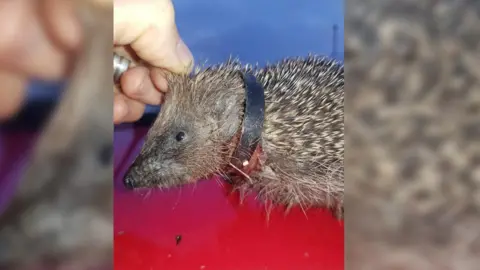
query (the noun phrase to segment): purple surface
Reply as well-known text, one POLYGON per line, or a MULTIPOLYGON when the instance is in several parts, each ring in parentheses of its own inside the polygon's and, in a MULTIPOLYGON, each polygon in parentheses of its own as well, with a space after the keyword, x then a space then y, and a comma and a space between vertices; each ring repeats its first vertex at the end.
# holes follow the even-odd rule
POLYGON ((26 163, 29 159, 32 148, 36 138, 36 134, 31 132, 9 132, 7 133, 0 133, 0 213, 2 212, 12 196, 19 179, 22 177, 26 163))

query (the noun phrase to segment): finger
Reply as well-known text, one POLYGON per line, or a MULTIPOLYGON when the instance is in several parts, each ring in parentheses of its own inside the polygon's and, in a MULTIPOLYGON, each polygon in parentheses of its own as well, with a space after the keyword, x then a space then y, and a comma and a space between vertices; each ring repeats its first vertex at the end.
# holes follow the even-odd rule
POLYGON ((5 121, 12 117, 20 110, 25 99, 27 85, 28 83, 26 78, 17 75, 9 72, 0 71, 0 80, 2 85, 0 89, 0 121, 5 121))
POLYGON ((190 72, 193 65, 193 57, 190 51, 179 36, 175 23, 174 9, 171 1, 155 1, 157 2, 149 1, 137 2, 119 1, 115 3, 114 14, 114 39, 115 45, 129 45, 134 49, 138 56, 153 66, 165 68, 173 72, 182 73, 186 73, 190 72))
POLYGON ((163 72, 158 68, 152 68, 150 71, 150 75, 152 82, 155 87, 155 88, 164 93, 166 93, 168 90, 168 83, 163 72))
POLYGON ((134 122, 138 120, 142 117, 145 110, 145 104, 135 100, 129 98, 122 94, 117 93, 114 97, 114 124, 119 124, 127 122, 134 122))
POLYGON ((128 112, 128 107, 122 94, 118 93, 114 93, 114 108, 113 115, 114 113, 113 121, 114 119, 114 124, 120 124, 127 114, 128 112))
POLYGON ((44 30, 40 20, 37 8, 38 2, 33 2, 26 0, 18 0, 16 1, 0 1, 0 18, 8 23, 0 23, 0 32, 3 36, 0 40, 0 66, 11 71, 19 72, 27 76, 37 77, 45 79, 57 79, 64 75, 67 65, 67 56, 53 44, 44 30))
POLYGON ((121 86, 122 92, 130 98, 147 104, 156 105, 160 104, 162 97, 162 93, 157 90, 152 82, 149 69, 145 67, 138 66, 130 69, 125 72, 121 78, 121 86))
POLYGON ((76 17, 74 6, 72 1, 58 0, 43 0, 43 5, 41 5, 40 12, 43 16, 44 22, 50 36, 57 44, 66 50, 72 50, 77 48, 80 44, 82 35, 81 26, 76 17))

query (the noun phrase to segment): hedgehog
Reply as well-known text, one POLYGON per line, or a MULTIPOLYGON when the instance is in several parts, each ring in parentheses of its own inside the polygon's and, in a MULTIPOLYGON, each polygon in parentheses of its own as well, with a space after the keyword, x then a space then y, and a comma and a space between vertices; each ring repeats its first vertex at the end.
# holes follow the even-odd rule
POLYGON ((204 69, 197 68, 192 75, 177 75, 165 72, 170 90, 166 95, 161 111, 148 132, 143 146, 124 177, 124 184, 129 189, 168 188, 194 182, 215 175, 220 175, 231 182, 234 189, 246 194, 252 191, 257 193, 257 198, 272 205, 285 205, 287 210, 294 206, 299 206, 303 209, 312 208, 330 209, 339 219, 343 219, 343 198, 344 184, 343 177, 344 129, 344 88, 343 65, 339 62, 319 55, 309 54, 304 57, 287 58, 261 68, 257 65, 243 65, 238 58, 230 58, 225 63, 214 65, 204 69), (259 147, 249 156, 251 165, 248 171, 241 168, 231 159, 235 152, 249 152, 246 148, 236 149, 245 115, 246 86, 244 74, 250 74, 264 93, 263 124, 252 128, 260 128, 260 136, 256 139, 259 147))

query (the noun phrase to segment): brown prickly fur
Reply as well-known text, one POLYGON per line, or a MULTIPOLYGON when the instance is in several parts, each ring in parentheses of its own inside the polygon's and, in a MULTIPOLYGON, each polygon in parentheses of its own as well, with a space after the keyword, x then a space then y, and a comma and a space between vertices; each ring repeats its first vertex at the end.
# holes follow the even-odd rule
POLYGON ((18 270, 41 269, 63 269, 82 270, 105 266, 112 270, 113 221, 112 217, 113 195, 111 154, 113 145, 112 106, 112 73, 113 7, 107 5, 99 6, 88 1, 75 1, 80 21, 84 31, 84 44, 77 58, 74 72, 59 104, 37 143, 34 153, 13 200, 4 213, 0 214, 0 269, 18 270))
POLYGON ((285 59, 275 64, 270 64, 263 68, 242 65, 239 61, 232 59, 221 65, 210 67, 202 71, 197 70, 192 77, 167 74, 170 89, 160 114, 150 130, 144 145, 139 155, 125 177, 137 187, 155 187, 166 188, 178 185, 217 173, 222 174, 229 165, 229 157, 234 149, 232 139, 240 128, 243 115, 244 97, 244 86, 238 71, 251 71, 265 88, 265 119, 261 145, 266 158, 263 162, 261 171, 251 174, 247 180, 240 183, 237 189, 256 191, 263 200, 286 205, 299 205, 304 208, 313 207, 325 207, 334 208, 337 214, 343 212, 343 104, 344 100, 343 83, 343 66, 331 60, 317 56, 311 55, 304 58, 285 59), (181 130, 187 134, 185 141, 179 142, 175 141, 175 136, 181 130))
POLYGON ((347 145, 345 160, 347 185, 345 191, 346 217, 346 269, 370 269, 474 270, 480 268, 480 58, 480 1, 427 0, 423 1, 397 0, 376 1, 366 0, 347 0, 345 22, 347 77, 346 122, 347 130, 345 137, 347 145))
MULTIPOLYGON (((312 172, 308 171, 316 164, 308 163, 304 168, 299 169, 297 164, 287 164, 281 160, 276 163, 272 160, 269 167, 264 165, 263 171, 251 176, 251 180, 241 182, 234 188, 242 191, 243 196, 252 191, 256 191, 258 197, 265 201, 279 205, 285 205, 288 209, 293 206, 300 206, 304 210, 310 207, 326 207, 331 209, 335 217, 339 219, 343 219, 343 197, 341 193, 344 188, 343 177, 343 165, 339 162, 327 167, 319 173, 314 168, 312 172)), ((321 164, 316 166, 322 166, 321 164)))

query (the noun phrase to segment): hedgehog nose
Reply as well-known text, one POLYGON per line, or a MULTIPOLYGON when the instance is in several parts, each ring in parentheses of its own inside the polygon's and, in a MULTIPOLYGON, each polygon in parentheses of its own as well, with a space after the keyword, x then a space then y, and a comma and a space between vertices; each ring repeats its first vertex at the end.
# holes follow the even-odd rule
POLYGON ((131 174, 129 173, 127 173, 123 180, 124 185, 127 189, 132 190, 136 187, 135 186, 134 180, 131 174))

